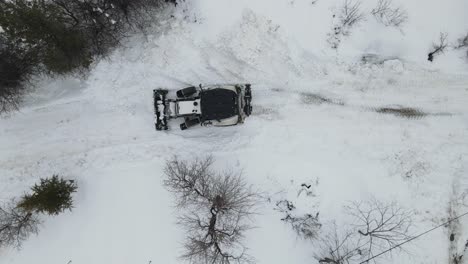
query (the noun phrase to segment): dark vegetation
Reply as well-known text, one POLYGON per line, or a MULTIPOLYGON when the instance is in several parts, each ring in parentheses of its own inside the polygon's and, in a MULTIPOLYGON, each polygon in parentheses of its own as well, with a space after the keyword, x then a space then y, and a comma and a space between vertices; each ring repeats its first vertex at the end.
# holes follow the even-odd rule
POLYGON ((29 77, 34 71, 34 66, 35 62, 33 58, 26 53, 21 53, 11 46, 9 47, 4 38, 0 38, 0 113, 9 112, 18 108, 22 96, 24 92, 24 88, 23 84, 27 81, 29 77))
POLYGON ((176 0, 10 0, 0 0, 0 113, 16 109, 24 92, 24 84, 30 79, 32 74, 66 74, 86 70, 95 59, 105 56, 126 37, 126 32, 133 28, 141 29, 151 23, 150 16, 156 16, 167 6, 171 4, 177 4, 176 0))
POLYGON ((8 203, 0 206, 0 247, 11 246, 19 248, 24 240, 26 240, 32 234, 37 234, 39 229, 41 214, 53 215, 57 215, 66 210, 71 210, 73 206, 72 194, 76 192, 78 186, 71 180, 66 180, 55 175, 53 177, 40 180, 40 183, 35 185, 31 188, 31 193, 26 194, 17 201, 13 199, 8 203))
POLYGON ((40 179, 40 184, 36 184, 31 188, 32 192, 23 196, 17 206, 26 211, 42 213, 52 215, 57 215, 66 210, 71 210, 73 204, 72 193, 76 192, 78 186, 71 180, 66 180, 55 175, 50 178, 40 179))

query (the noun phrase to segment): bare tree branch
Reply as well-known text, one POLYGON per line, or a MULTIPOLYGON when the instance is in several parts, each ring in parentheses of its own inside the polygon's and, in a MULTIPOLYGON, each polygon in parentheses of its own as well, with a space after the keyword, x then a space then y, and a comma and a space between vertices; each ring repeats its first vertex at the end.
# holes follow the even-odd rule
POLYGON ((345 29, 343 33, 346 35, 349 34, 349 29, 363 20, 364 20, 364 13, 361 12, 361 2, 359 1, 354 2, 353 0, 345 0, 340 15, 341 26, 345 29))
POLYGON ((448 43, 447 40, 448 34, 444 32, 441 32, 439 36, 439 42, 437 43, 433 43, 432 51, 428 53, 428 60, 432 62, 434 58, 434 56, 444 52, 447 47, 448 47, 448 43))
MULTIPOLYGON (((365 16, 363 12, 361 12, 361 2, 353 0, 345 0, 342 6, 340 7, 338 17, 338 21, 334 24, 333 28, 333 32, 329 36, 328 41, 332 48, 336 49, 340 45, 342 36, 349 36, 352 28, 354 27, 365 19, 365 16)), ((336 15, 332 16, 336 18, 336 15)))
POLYGON ((22 242, 29 237, 29 235, 38 233, 38 226, 40 223, 39 219, 32 213, 21 209, 16 206, 14 201, 12 201, 4 208, 0 206, 0 247, 7 246, 12 246, 17 248, 21 247, 22 242))
POLYGON ((315 215, 313 215, 308 213, 304 214, 297 215, 293 212, 296 208, 292 202, 287 200, 281 200, 276 203, 276 210, 285 215, 281 220, 285 222, 290 224, 293 229, 297 234, 299 236, 306 239, 312 239, 316 238, 321 227, 322 226, 318 219, 319 215, 318 211, 315 215))
POLYGON ((401 7, 395 7, 393 4, 393 0, 379 0, 377 6, 370 12, 378 21, 386 26, 401 27, 408 19, 408 13, 401 7))
POLYGON ((371 199, 370 201, 358 203, 354 202, 350 205, 345 207, 347 214, 353 217, 355 221, 354 227, 360 235, 367 239, 367 257, 371 257, 375 252, 373 251, 377 250, 381 251, 393 247, 410 238, 409 234, 409 230, 412 226, 412 220, 413 212, 402 209, 396 202, 387 203, 383 203, 375 199, 371 199))
POLYGON ((242 242, 244 232, 250 228, 249 219, 255 212, 255 208, 259 201, 259 195, 243 179, 240 174, 230 172, 218 173, 213 172, 210 168, 213 162, 212 157, 197 159, 192 162, 182 161, 175 157, 166 163, 165 172, 167 177, 164 184, 167 189, 176 195, 176 205, 188 212, 179 217, 178 224, 184 228, 188 236, 184 245, 185 251, 181 257, 191 263, 211 263, 215 264, 244 263, 252 261, 251 257, 246 254, 246 249, 242 242))
POLYGON ((360 245, 358 240, 356 234, 348 230, 340 232, 337 227, 336 223, 333 223, 330 230, 324 237, 320 239, 319 244, 320 251, 314 256, 318 261, 319 263, 336 264, 345 264, 354 263, 361 259, 360 245))
POLYGON ((331 228, 319 241, 319 246, 320 250, 315 257, 320 263, 343 264, 359 263, 376 255, 376 250, 379 252, 390 249, 411 238, 408 234, 412 224, 412 220, 413 212, 405 210, 395 202, 385 203, 379 201, 375 199, 363 202, 354 202, 345 207, 346 214, 352 217, 354 223, 348 226, 344 227, 344 231, 340 231, 336 224, 333 224, 331 228))

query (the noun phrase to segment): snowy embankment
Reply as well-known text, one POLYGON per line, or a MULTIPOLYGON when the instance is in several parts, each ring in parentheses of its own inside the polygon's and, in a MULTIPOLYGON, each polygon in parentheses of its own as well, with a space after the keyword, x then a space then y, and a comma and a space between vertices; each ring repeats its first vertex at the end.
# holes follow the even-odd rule
MULTIPOLYGON (((417 1, 401 2, 408 9, 409 21, 403 32, 390 28, 381 28, 370 15, 336 51, 327 48, 326 35, 331 29, 333 5, 320 0, 313 5, 308 1, 236 1, 235 5, 227 1, 192 1, 187 12, 181 4, 176 16, 150 35, 136 35, 108 59, 97 63, 86 79, 44 80, 19 113, 0 120, 0 198, 4 201, 21 194, 40 178, 56 174, 77 180, 79 186, 74 210, 61 216, 46 219, 40 233, 26 241, 21 251, 0 249, 0 263, 148 263, 177 263, 183 236, 175 223, 177 212, 172 206, 172 197, 162 186, 164 161, 175 154, 187 158, 211 154, 219 167, 242 168, 247 180, 270 195, 255 223, 256 228, 247 233, 247 247, 260 264, 313 263, 315 246, 298 238, 287 225, 280 221, 281 215, 275 210, 275 202, 284 199, 293 200, 302 212, 319 213, 322 224, 347 222, 342 207, 349 202, 369 199, 394 200, 416 212, 412 234, 416 234, 441 223, 449 217, 467 211, 468 167, 468 68, 461 51, 450 51, 432 64, 426 62, 426 51, 442 29, 455 38, 468 31, 466 17, 463 13, 468 7, 464 1, 425 1, 423 9, 417 1), (153 126, 152 89, 160 86, 175 89, 189 84, 248 82, 253 84, 253 115, 241 126, 225 128, 197 128, 179 132, 177 121, 171 123, 173 130, 156 133, 153 126), (384 108, 413 107, 418 114, 408 117, 385 113, 384 108), (359 57, 369 53, 378 54, 383 63, 362 63, 359 57), (313 196, 300 192, 302 183, 312 184, 313 196)), ((392 259, 381 259, 382 263, 448 263, 451 232, 455 232, 459 250, 468 237, 468 219, 461 219, 456 230, 439 229, 415 241, 407 248, 412 254, 394 254, 392 259)), ((375 4, 365 1, 366 8, 375 4)))

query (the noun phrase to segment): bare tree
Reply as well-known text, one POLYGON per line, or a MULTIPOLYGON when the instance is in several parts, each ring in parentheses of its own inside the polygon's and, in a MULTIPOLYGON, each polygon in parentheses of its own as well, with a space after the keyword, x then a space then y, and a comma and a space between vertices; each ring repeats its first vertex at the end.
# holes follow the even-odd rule
POLYGON ((299 215, 294 212, 296 208, 292 202, 287 200, 281 200, 276 203, 276 210, 284 214, 284 217, 280 219, 285 222, 290 224, 293 229, 297 234, 297 235, 306 239, 312 239, 316 238, 321 227, 322 226, 318 218, 320 213, 312 214, 307 213, 305 214, 299 214, 299 215))
POLYGON ((340 233, 336 224, 337 223, 333 223, 330 230, 323 238, 319 240, 319 246, 320 250, 315 256, 319 263, 340 264, 344 264, 357 263, 361 258, 359 241, 356 241, 356 235, 352 231, 346 230, 340 233))
POLYGON ((167 189, 175 194, 177 206, 186 211, 179 219, 178 223, 183 227, 188 235, 184 245, 185 251, 181 257, 191 263, 218 263, 222 264, 233 263, 246 263, 252 260, 246 253, 246 249, 242 242, 244 232, 250 228, 249 222, 250 218, 255 212, 255 208, 259 200, 259 195, 243 179, 240 174, 231 172, 217 173, 211 170, 213 159, 209 157, 202 159, 196 159, 192 162, 182 161, 175 157, 166 163, 165 172, 167 177, 164 184, 167 189))
POLYGON ((408 235, 412 224, 412 220, 413 212, 404 209, 394 202, 386 203, 381 202, 375 199, 364 202, 354 202, 345 207, 345 213, 353 218, 353 224, 344 227, 345 231, 339 232, 338 227, 333 223, 332 229, 321 238, 319 242, 320 251, 315 257, 321 263, 343 264, 360 263, 374 256, 379 252, 389 250, 388 254, 391 254, 393 248, 402 250, 398 245, 412 237, 408 235))
POLYGON ((14 201, 12 201, 4 208, 0 206, 0 247, 7 246, 11 246, 19 248, 24 240, 28 238, 32 234, 37 234, 38 230, 38 226, 40 223, 39 219, 31 212, 26 211, 21 209, 17 207, 14 201))
POLYGON ((370 12, 378 21, 386 26, 400 27, 407 21, 408 17, 408 13, 401 7, 395 7, 393 4, 393 0, 379 0, 377 6, 370 12))
MULTIPOLYGON (((328 41, 333 49, 337 49, 341 41, 341 37, 350 35, 351 29, 365 19, 365 15, 361 10, 361 2, 352 0, 345 0, 339 10, 338 21, 334 24, 333 29, 333 33, 329 35, 328 41)), ((332 16, 336 18, 336 15, 332 16)))
POLYGON ((389 249, 411 238, 409 235, 409 230, 412 226, 412 220, 413 212, 406 210, 399 206, 396 202, 386 203, 381 202, 375 199, 364 202, 354 202, 350 205, 345 207, 347 214, 353 217, 355 221, 353 227, 363 238, 367 240, 363 246, 366 250, 362 249, 361 252, 367 252, 368 257, 374 255, 376 250, 380 251, 389 249))
POLYGON ((434 58, 434 56, 440 54, 438 53, 443 53, 448 46, 448 44, 447 40, 448 34, 444 32, 441 32, 439 36, 439 42, 437 43, 433 43, 432 47, 432 51, 428 53, 428 60, 432 62, 434 58))
POLYGON ((341 11, 340 18, 341 24, 343 27, 350 28, 357 24, 363 20, 364 20, 364 15, 361 11, 361 2, 359 1, 353 2, 353 0, 345 0, 344 4, 341 11))

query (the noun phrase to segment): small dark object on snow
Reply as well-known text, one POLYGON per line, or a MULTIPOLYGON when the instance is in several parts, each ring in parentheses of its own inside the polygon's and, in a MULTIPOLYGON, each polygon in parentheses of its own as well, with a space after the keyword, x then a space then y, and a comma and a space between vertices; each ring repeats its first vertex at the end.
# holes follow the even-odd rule
POLYGON ((197 124, 219 126, 229 126, 243 123, 246 117, 250 115, 252 110, 251 101, 252 97, 250 84, 232 84, 228 85, 215 85, 203 87, 200 84, 199 87, 192 86, 176 91, 177 99, 167 99, 168 90, 160 89, 153 90, 155 116, 156 120, 155 124, 156 130, 168 130, 168 125, 167 120, 182 117, 184 118, 184 123, 180 124, 180 128, 184 130, 197 124))

